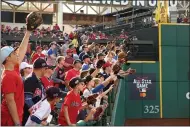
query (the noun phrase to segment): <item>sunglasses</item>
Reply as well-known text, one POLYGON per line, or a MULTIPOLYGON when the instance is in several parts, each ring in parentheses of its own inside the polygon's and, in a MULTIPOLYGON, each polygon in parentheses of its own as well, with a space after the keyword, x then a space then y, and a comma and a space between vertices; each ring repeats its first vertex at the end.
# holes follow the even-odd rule
POLYGON ((33 68, 27 67, 24 69, 31 69, 33 68))

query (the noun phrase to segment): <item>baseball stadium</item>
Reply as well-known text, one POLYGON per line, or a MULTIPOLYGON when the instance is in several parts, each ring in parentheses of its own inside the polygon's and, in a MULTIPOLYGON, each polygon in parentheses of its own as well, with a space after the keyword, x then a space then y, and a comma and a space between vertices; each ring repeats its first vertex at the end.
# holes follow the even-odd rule
POLYGON ((187 0, 124 0, 43 0, 39 1, 11 0, 1 0, 1 41, 0 45, 1 79, 1 126, 190 126, 190 25, 189 1, 187 0))

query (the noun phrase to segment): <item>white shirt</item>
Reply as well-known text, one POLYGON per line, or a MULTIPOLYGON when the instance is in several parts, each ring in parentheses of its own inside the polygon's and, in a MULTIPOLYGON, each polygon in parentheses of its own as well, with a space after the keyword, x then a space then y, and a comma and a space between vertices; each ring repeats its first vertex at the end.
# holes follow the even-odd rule
MULTIPOLYGON (((47 119, 51 112, 51 107, 48 101, 47 100, 46 98, 45 100, 41 101, 40 101, 30 108, 29 110, 31 110, 31 114, 35 116, 41 120, 45 119, 46 117, 47 119)), ((26 126, 31 126, 40 125, 36 123, 37 122, 32 121, 30 115, 25 125, 26 126)))
POLYGON ((48 56, 47 50, 43 50, 42 53, 43 54, 46 56, 48 56))
MULTIPOLYGON (((93 88, 92 90, 85 89, 83 93, 83 96, 86 98, 93 94, 92 92, 93 88)), ((97 98, 97 100, 94 106, 95 107, 99 107, 100 105, 101 99, 97 98)))
POLYGON ((86 98, 93 94, 92 91, 93 90, 85 89, 83 93, 83 96, 86 98))

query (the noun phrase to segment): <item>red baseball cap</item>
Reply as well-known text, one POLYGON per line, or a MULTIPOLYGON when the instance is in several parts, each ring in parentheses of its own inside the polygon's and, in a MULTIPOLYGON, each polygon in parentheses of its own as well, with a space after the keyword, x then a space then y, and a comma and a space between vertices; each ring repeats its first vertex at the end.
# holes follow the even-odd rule
POLYGON ((69 53, 73 53, 73 50, 71 49, 67 49, 67 51, 65 52, 69 53))
POLYGON ((109 67, 113 65, 109 62, 106 62, 103 66, 103 68, 109 67))
POLYGON ((42 49, 42 47, 41 46, 37 46, 36 49, 37 50, 42 49))

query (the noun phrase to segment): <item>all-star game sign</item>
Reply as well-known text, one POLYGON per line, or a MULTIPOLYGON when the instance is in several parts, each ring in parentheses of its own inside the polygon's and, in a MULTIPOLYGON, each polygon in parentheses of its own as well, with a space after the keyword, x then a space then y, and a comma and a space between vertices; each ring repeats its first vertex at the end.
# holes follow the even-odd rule
POLYGON ((129 87, 130 91, 130 99, 133 100, 152 100, 156 99, 156 75, 154 74, 133 74, 135 75, 130 75, 128 78, 129 87))

